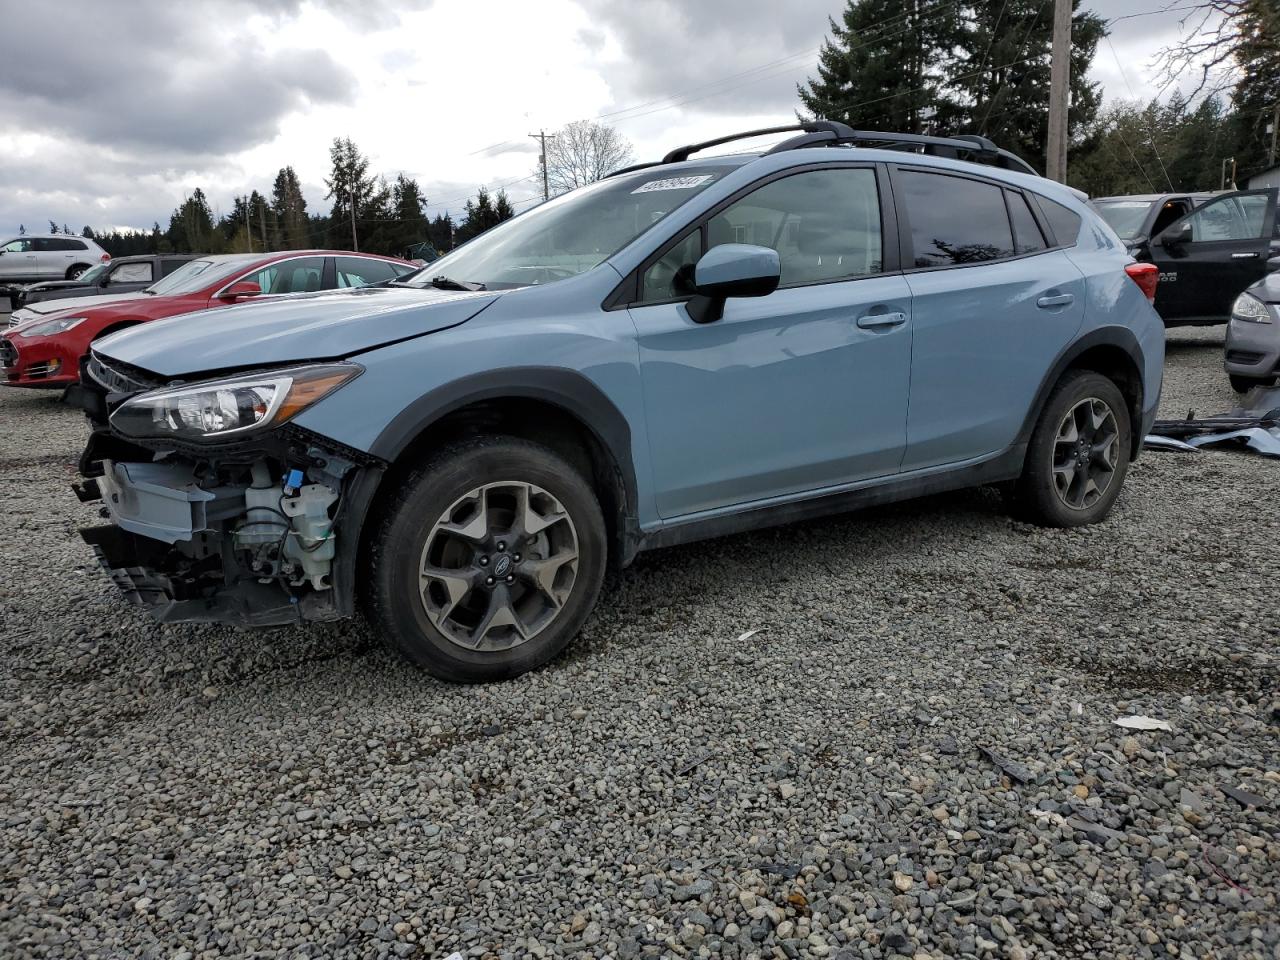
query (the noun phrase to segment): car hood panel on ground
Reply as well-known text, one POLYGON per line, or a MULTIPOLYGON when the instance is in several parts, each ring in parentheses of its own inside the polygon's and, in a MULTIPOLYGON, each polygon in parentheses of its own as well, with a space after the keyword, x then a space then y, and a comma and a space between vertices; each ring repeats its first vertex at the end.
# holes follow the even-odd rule
POLYGON ((269 366, 302 361, 340 359, 362 351, 458 325, 471 318, 498 298, 494 293, 461 293, 452 291, 373 287, 364 289, 302 295, 258 304, 242 304, 175 317, 124 330, 94 345, 97 353, 166 377, 253 366, 269 366))

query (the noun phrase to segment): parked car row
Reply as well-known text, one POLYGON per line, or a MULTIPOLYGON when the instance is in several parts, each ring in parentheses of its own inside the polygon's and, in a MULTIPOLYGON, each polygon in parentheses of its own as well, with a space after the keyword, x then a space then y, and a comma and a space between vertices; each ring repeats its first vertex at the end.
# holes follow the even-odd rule
MULTIPOLYGON (((134 256, 106 260, 91 267, 72 279, 49 280, 23 285, 10 285, 9 292, 11 311, 19 312, 26 305, 57 299, 68 299, 94 295, 123 293, 141 289, 166 276, 196 256, 194 255, 167 254, 162 256, 134 256)), ((21 320, 10 317, 10 326, 16 325, 21 320)))
POLYGON ((205 620, 253 626, 340 619, 362 607, 404 655, 442 678, 461 681, 502 680, 543 664, 570 643, 594 607, 606 573, 651 548, 975 484, 1003 483, 1024 519, 1062 528, 1098 521, 1111 510, 1159 399, 1165 330, 1153 307, 1157 268, 1137 262, 1082 197, 982 139, 857 133, 841 123, 815 122, 767 130, 795 135, 766 153, 698 158, 705 149, 762 131, 691 145, 550 201, 495 227, 413 275, 368 287, 373 262, 394 273, 405 267, 337 252, 194 260, 145 292, 32 319, 3 337, 10 382, 70 381, 88 350, 80 396, 93 428, 81 460, 83 500, 101 501, 112 522, 82 532, 125 595, 163 622, 205 620))
MULTIPOLYGON (((135 292, 107 293, 66 300, 45 300, 29 304, 13 314, 11 327, 0 340, 0 361, 9 387, 64 388, 80 381, 80 364, 94 342, 119 330, 156 320, 236 304, 248 300, 367 286, 415 272, 415 265, 391 258, 338 251, 296 251, 284 253, 223 255, 189 258, 160 279, 135 292)), ((218 315, 202 314, 199 322, 218 324, 218 315)))

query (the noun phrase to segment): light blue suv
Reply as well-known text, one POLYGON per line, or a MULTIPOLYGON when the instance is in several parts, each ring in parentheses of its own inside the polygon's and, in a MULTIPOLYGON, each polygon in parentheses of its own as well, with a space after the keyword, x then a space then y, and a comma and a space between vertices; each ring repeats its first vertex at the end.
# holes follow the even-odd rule
POLYGON ((268 625, 343 618, 361 610, 411 660, 449 681, 509 678, 547 662, 568 644, 592 610, 606 576, 647 549, 961 487, 1000 483, 1025 519, 1061 528, 1098 521, 1109 512, 1158 405, 1165 330, 1151 303, 1156 279, 1072 190, 1042 178, 985 140, 860 133, 836 123, 818 122, 782 128, 797 135, 763 154, 689 158, 732 137, 691 146, 555 199, 472 240, 405 282, 173 318, 123 332, 95 345, 82 398, 95 429, 81 461, 81 499, 102 499, 112 523, 83 531, 124 593, 162 620, 268 625))

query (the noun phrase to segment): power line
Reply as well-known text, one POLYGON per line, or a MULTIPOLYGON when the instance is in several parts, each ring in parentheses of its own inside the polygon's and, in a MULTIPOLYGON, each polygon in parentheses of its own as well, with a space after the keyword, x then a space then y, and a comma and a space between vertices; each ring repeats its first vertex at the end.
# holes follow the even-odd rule
MULTIPOLYGON (((1176 190, 1156 143, 1156 132, 1153 125, 1149 124, 1150 145, 1163 172, 1170 191, 1176 190)), ((1137 99, 1126 73, 1109 36, 1105 38, 1122 78, 1131 97, 1137 99)), ((1127 142, 1123 132, 1117 123, 1116 130, 1132 157, 1134 152, 1127 142)))

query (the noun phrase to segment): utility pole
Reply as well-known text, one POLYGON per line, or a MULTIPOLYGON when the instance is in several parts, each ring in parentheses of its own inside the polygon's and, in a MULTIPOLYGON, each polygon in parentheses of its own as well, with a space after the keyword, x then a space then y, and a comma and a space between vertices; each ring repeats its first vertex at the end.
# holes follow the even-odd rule
POLYGON ((244 199, 245 203, 246 238, 248 245, 248 252, 253 253, 250 214, 250 199, 247 195, 244 199))
POLYGON ((262 234, 263 249, 266 253, 269 249, 265 216, 266 206, 265 200, 260 207, 260 222, 262 234))
POLYGON ((353 251, 358 252, 358 245, 356 231, 355 202, 353 189, 349 188, 350 211, 352 238, 352 247, 353 251))
MULTIPOLYGON (((528 134, 531 138, 539 140, 541 144, 540 162, 541 162, 543 186, 544 190, 544 201, 549 200, 549 185, 547 165, 546 144, 548 137, 542 129, 536 134, 528 134)), ((550 139, 555 139, 553 134, 550 139)))
POLYGON ((1071 35, 1072 0, 1055 0, 1053 28, 1047 146, 1046 155, 1046 177, 1061 182, 1066 182, 1071 35))
POLYGON ((1268 166, 1272 167, 1275 165, 1277 154, 1278 133, 1280 133, 1280 101, 1278 101, 1274 109, 1271 126, 1271 138, 1269 152, 1268 166))

